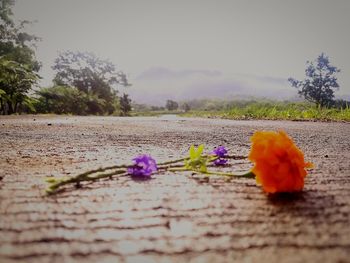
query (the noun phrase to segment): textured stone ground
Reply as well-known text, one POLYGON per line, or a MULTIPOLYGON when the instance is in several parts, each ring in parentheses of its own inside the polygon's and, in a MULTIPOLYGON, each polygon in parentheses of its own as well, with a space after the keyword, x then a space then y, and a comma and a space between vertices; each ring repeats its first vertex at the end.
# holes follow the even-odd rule
MULTIPOLYGON (((350 262, 350 124, 338 123, 209 120, 205 119, 85 117, 48 117, 28 116, 0 118, 0 239, 0 262, 234 262, 350 262), (89 184, 80 189, 72 189, 53 197, 45 197, 44 192, 46 176, 70 176, 91 168, 126 162, 139 153, 149 153, 159 161, 184 156, 190 144, 206 143, 208 150, 223 143, 233 154, 247 155, 250 147, 249 138, 256 129, 285 129, 305 153, 306 159, 315 163, 315 168, 307 178, 304 191, 299 195, 266 196, 252 179, 227 179, 219 177, 192 176, 188 174, 161 174, 148 181, 134 181, 126 177, 89 184)), ((247 161, 235 161, 238 170, 251 167, 247 161)))

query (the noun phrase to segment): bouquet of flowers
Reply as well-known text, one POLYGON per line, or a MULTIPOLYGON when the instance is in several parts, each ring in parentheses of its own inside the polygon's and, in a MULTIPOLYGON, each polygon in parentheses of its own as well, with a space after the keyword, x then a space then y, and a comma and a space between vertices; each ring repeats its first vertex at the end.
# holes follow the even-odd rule
POLYGON ((159 163, 149 155, 145 154, 135 157, 132 164, 117 165, 95 169, 67 178, 47 178, 49 185, 45 192, 50 195, 58 192, 68 185, 72 185, 81 186, 81 182, 96 181, 103 178, 108 178, 112 179, 115 176, 128 176, 147 179, 154 175, 166 172, 180 173, 186 171, 202 174, 208 176, 212 175, 247 178, 255 178, 258 185, 262 186, 263 190, 267 193, 288 192, 297 192, 302 190, 304 186, 304 179, 307 174, 306 168, 312 168, 312 163, 304 161, 304 154, 294 143, 292 139, 283 131, 256 131, 251 138, 252 145, 250 152, 247 158, 253 163, 253 168, 243 173, 231 173, 223 172, 213 168, 223 166, 229 166, 229 159, 241 159, 246 157, 229 155, 227 150, 224 146, 220 146, 205 155, 204 150, 204 145, 199 145, 197 149, 191 144, 188 156, 180 159, 172 160, 159 163))

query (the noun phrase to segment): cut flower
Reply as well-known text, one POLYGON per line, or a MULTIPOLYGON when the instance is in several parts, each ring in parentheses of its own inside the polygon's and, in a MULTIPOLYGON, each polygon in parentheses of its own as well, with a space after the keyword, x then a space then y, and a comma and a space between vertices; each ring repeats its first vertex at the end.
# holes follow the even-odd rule
POLYGON ((149 177, 152 173, 157 171, 157 166, 156 162, 151 156, 147 155, 141 155, 133 159, 134 165, 129 167, 127 170, 128 174, 129 174, 133 176, 142 176, 149 177))
POLYGON ((252 171, 255 174, 257 183, 260 184, 267 193, 286 192, 292 192, 301 191, 304 186, 304 179, 307 174, 305 168, 311 168, 313 163, 305 162, 303 153, 288 136, 284 131, 275 132, 271 131, 258 131, 251 137, 252 145, 251 150, 248 157, 254 164, 252 171))
POLYGON ((227 151, 224 146, 220 146, 216 148, 212 151, 212 155, 213 154, 218 157, 214 162, 214 165, 219 166, 226 165, 228 161, 228 160, 224 158, 227 157, 227 151))

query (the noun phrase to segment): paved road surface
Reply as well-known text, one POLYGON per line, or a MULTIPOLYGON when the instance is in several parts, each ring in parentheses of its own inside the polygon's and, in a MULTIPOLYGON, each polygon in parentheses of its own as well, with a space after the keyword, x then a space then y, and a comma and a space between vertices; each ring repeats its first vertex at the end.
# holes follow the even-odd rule
MULTIPOLYGON (((171 118, 59 117, 0 117, 0 218, 0 262, 245 262, 350 262, 350 124, 342 123, 289 122, 267 121, 241 121, 171 118), (45 176, 70 176, 95 167, 127 162, 138 153, 149 153, 159 161, 183 156, 191 144, 205 143, 208 150, 223 143, 234 154, 247 155, 250 147, 249 138, 256 129, 285 129, 305 153, 306 159, 315 163, 315 168, 307 178, 304 191, 296 196, 268 196, 250 179, 227 179, 219 177, 208 178, 186 174, 167 174, 159 175, 148 181, 134 181, 127 177, 99 182, 52 197, 44 197, 45 176)), ((251 167, 247 161, 236 161, 237 170, 251 167)))

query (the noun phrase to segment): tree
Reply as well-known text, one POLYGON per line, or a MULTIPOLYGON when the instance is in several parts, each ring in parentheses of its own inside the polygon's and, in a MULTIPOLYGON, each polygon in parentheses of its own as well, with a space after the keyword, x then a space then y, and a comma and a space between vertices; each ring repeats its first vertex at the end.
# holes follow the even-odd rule
POLYGON ((12 8, 14 4, 14 0, 0 0, 0 83, 0 89, 3 91, 0 97, 0 112, 3 114, 9 114, 16 113, 22 104, 28 103, 29 101, 27 94, 31 88, 37 81, 39 77, 36 73, 40 70, 41 65, 36 59, 34 49, 35 42, 40 39, 35 36, 24 32, 25 25, 30 24, 28 21, 21 21, 19 25, 14 22, 13 17, 12 8))
POLYGON ((1 42, 5 40, 13 40, 16 36, 13 34, 14 30, 15 24, 12 18, 13 14, 12 9, 13 4, 14 6, 14 0, 0 0, 0 36, 1 42))
POLYGON ((0 97, 0 112, 3 114, 11 114, 17 112, 19 107, 22 103, 26 103, 29 99, 26 94, 32 85, 36 83, 39 77, 37 74, 32 71, 28 65, 21 64, 17 62, 7 60, 2 57, 0 57, 0 97))
POLYGON ((189 104, 188 103, 184 103, 182 106, 182 109, 186 112, 190 111, 190 109, 191 109, 189 104))
POLYGON ((120 105, 121 115, 123 116, 127 116, 130 111, 131 111, 131 99, 129 99, 128 94, 125 94, 125 92, 121 98, 120 96, 120 105))
POLYGON ((171 100, 167 100, 165 108, 166 106, 167 110, 171 111, 173 110, 177 110, 178 108, 178 103, 175 101, 171 100))
POLYGON ((55 61, 52 68, 57 72, 53 82, 57 85, 63 85, 75 87, 79 90, 87 94, 91 94, 98 97, 100 99, 105 101, 105 105, 102 112, 110 114, 115 111, 114 102, 117 97, 117 90, 112 88, 117 85, 128 86, 130 85, 124 73, 120 71, 117 71, 115 65, 107 60, 101 60, 92 53, 86 52, 77 52, 68 51, 61 53, 55 61))
POLYGON ((71 87, 67 86, 52 86, 54 87, 42 88, 35 93, 40 97, 37 98, 36 105, 37 112, 44 113, 67 114, 85 115, 89 113, 88 110, 88 102, 99 99, 95 98, 91 98, 85 93, 80 91, 76 88, 71 87))
POLYGON ((327 107, 331 106, 334 102, 334 91, 338 90, 339 86, 337 82, 336 73, 341 71, 336 67, 331 65, 328 57, 323 53, 316 59, 315 63, 307 61, 307 67, 305 71, 306 75, 306 79, 301 81, 290 78, 288 79, 292 86, 298 89, 298 94, 303 97, 310 102, 315 103, 317 107, 327 107))

